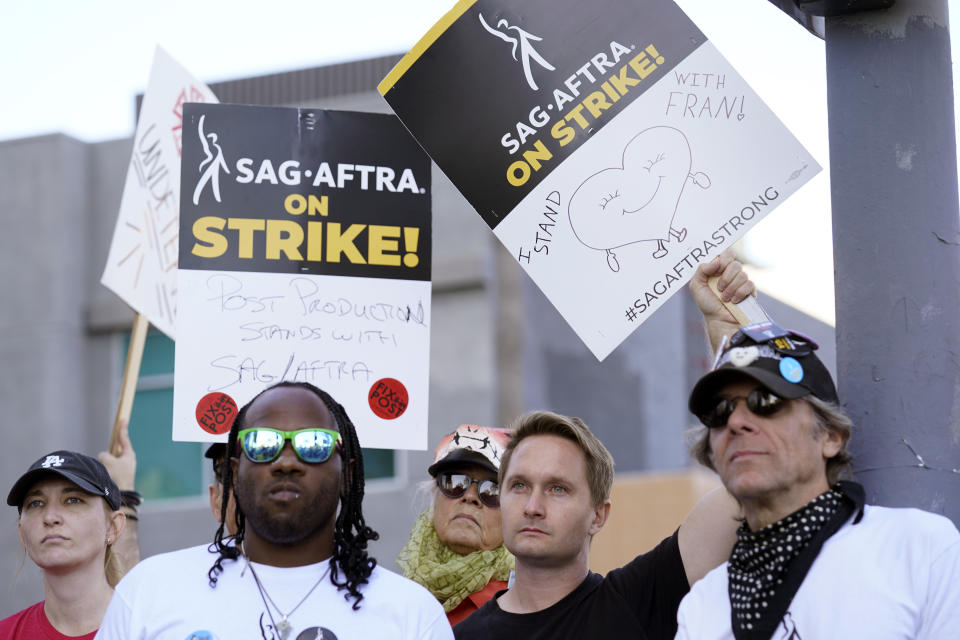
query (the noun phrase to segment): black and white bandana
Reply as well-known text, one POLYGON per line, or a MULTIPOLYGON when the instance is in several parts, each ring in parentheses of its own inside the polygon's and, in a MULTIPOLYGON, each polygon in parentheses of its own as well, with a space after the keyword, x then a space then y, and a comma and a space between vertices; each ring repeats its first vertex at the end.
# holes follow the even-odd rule
POLYGON ((728 565, 728 588, 731 607, 732 629, 736 640, 768 640, 782 618, 813 561, 827 538, 838 530, 854 511, 863 509, 862 487, 844 482, 822 494, 802 508, 783 519, 755 532, 748 529, 745 522, 737 532, 737 540, 728 565))

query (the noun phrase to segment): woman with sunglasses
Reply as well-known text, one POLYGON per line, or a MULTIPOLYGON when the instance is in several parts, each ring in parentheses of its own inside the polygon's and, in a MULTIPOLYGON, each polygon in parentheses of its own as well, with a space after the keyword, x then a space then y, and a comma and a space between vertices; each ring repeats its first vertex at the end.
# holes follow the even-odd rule
POLYGON ((514 564, 513 558, 503 545, 497 477, 501 453, 509 439, 509 431, 472 425, 462 425, 442 439, 435 452, 434 462, 427 470, 434 479, 430 484, 433 495, 432 505, 418 517, 407 543, 397 560, 405 576, 425 586, 443 605, 451 625, 457 624, 507 586, 507 581, 514 564))

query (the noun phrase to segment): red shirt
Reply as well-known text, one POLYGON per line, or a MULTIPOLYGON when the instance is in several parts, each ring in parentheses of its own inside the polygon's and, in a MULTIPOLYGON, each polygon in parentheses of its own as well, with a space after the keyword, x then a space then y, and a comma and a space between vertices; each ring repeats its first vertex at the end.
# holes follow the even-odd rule
POLYGON ((96 631, 79 636, 67 636, 56 630, 48 620, 44 612, 44 600, 0 621, 0 639, 5 640, 93 640, 96 631))
POLYGON ((468 596, 453 610, 447 613, 448 620, 451 626, 453 626, 462 621, 488 601, 493 598, 496 592, 507 588, 507 581, 492 580, 484 588, 477 592, 468 596))

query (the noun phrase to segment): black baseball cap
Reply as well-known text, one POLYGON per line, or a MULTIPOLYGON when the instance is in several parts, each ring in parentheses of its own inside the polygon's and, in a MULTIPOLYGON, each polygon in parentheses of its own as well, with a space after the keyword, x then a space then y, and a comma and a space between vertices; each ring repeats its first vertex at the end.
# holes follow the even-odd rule
POLYGON ((121 507, 121 492, 101 462, 95 458, 74 451, 58 450, 38 459, 14 484, 7 497, 7 504, 20 509, 25 495, 34 483, 44 476, 52 474, 60 475, 90 494, 102 496, 114 511, 121 507))
POLYGON ((511 437, 511 433, 508 429, 487 427, 465 423, 443 438, 435 450, 434 462, 428 468, 428 473, 435 478, 439 472, 461 469, 465 466, 476 465, 495 473, 499 471, 501 456, 511 437))
POLYGON ((208 459, 217 460, 225 457, 227 445, 226 442, 214 442, 207 448, 203 456, 208 459))
POLYGON ((810 395, 828 403, 839 404, 838 395, 831 375, 815 352, 819 347, 813 340, 797 332, 784 330, 770 321, 740 328, 718 354, 713 370, 701 377, 692 390, 688 404, 690 412, 700 417, 708 412, 718 393, 725 385, 739 377, 746 377, 754 380, 783 398, 794 399, 810 395))

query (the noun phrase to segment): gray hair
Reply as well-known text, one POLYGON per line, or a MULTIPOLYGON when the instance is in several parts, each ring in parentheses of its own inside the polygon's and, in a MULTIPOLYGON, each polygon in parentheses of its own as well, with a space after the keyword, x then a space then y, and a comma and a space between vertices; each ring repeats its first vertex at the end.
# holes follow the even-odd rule
MULTIPOLYGON (((814 396, 809 395, 799 399, 808 403, 813 411, 815 426, 819 433, 838 434, 841 439, 841 448, 836 455, 826 460, 826 472, 828 483, 832 486, 839 480, 852 476, 852 455, 847 449, 852 433, 853 422, 842 408, 835 404, 825 402, 814 396)), ((716 471, 712 461, 708 428, 702 425, 698 425, 687 431, 686 438, 691 456, 704 466, 712 470, 716 471)))
POLYGON ((436 497, 439 492, 435 479, 431 479, 418 482, 413 493, 412 502, 417 511, 427 510, 432 517, 436 497))

